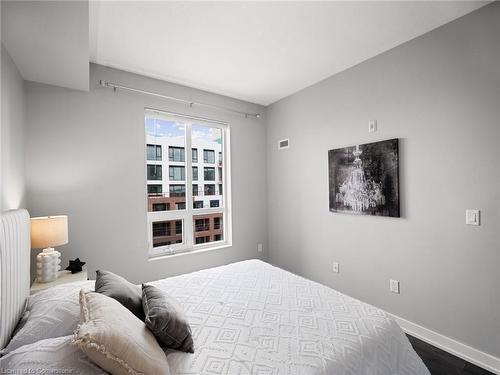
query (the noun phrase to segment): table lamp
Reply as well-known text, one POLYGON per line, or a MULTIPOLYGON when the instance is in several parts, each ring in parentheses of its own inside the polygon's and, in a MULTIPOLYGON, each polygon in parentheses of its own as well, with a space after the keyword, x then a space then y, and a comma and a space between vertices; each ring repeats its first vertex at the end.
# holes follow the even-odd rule
POLYGON ((56 251, 53 247, 63 245, 68 243, 68 231, 67 216, 62 215, 60 216, 52 216, 31 218, 31 247, 34 249, 44 249, 41 253, 37 255, 36 267, 37 281, 43 283, 50 282, 57 279, 60 268, 60 252, 56 251))

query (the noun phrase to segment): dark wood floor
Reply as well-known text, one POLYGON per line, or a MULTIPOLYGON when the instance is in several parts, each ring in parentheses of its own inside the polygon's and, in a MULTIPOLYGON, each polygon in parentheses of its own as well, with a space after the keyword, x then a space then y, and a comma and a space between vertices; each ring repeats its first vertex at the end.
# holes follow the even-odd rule
POLYGON ((494 374, 446 352, 427 343, 409 335, 407 335, 408 338, 416 352, 420 356, 432 375, 494 375, 494 374))

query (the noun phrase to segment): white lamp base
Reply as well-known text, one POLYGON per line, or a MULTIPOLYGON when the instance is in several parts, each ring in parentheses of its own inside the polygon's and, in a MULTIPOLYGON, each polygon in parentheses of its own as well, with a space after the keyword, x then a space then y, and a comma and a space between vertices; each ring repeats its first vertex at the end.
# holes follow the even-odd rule
POLYGON ((37 270, 37 281, 40 283, 44 283, 51 282, 57 279, 58 275, 58 272, 61 268, 60 252, 54 250, 54 248, 47 248, 37 255, 37 260, 36 264, 37 270))

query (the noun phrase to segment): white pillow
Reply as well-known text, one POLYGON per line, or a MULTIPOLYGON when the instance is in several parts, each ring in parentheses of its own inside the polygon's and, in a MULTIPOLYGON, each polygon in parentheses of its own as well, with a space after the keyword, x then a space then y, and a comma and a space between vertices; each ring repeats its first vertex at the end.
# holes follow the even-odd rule
POLYGON ((74 341, 88 356, 94 362, 113 375, 169 375, 170 371, 166 356, 153 335, 142 321, 136 317, 133 313, 114 299, 98 293, 82 290, 80 292, 81 321, 74 335, 74 341))
POLYGON ((6 354, 24 345, 31 344, 40 340, 57 337, 71 335, 77 327, 80 315, 79 298, 79 292, 81 288, 94 288, 94 281, 84 281, 65 284, 40 291, 28 298, 25 311, 17 327, 11 340, 1 354, 6 354))
POLYGON ((98 375, 107 374, 103 370, 89 360, 87 356, 77 347, 72 344, 72 336, 63 336, 65 337, 52 338, 39 341, 16 349, 0 359, 0 374, 75 374, 98 375))

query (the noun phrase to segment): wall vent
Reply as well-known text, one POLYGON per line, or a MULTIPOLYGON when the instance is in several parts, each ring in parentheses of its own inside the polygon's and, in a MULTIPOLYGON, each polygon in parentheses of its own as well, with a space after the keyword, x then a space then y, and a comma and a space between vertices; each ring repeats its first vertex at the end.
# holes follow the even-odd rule
POLYGON ((278 149, 281 150, 286 149, 290 147, 289 144, 289 138, 281 140, 278 143, 278 149))

